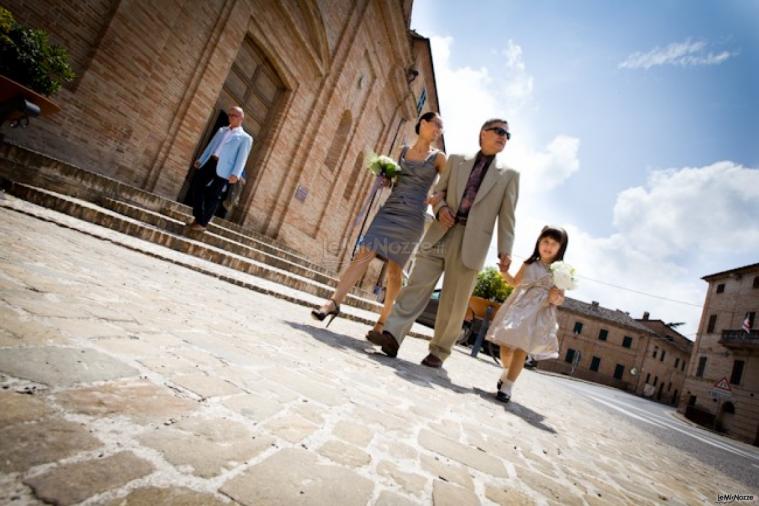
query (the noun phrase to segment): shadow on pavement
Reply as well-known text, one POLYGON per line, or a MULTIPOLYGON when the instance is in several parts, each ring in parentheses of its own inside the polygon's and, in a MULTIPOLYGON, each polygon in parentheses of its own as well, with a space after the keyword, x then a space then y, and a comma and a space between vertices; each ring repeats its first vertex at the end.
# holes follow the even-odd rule
POLYGON ((472 394, 470 389, 452 383, 445 369, 432 369, 428 367, 401 359, 388 357, 382 353, 371 343, 362 338, 358 338, 330 331, 329 329, 292 321, 285 321, 286 324, 297 330, 307 333, 317 340, 334 348, 349 350, 361 353, 380 364, 392 368, 397 376, 420 387, 429 388, 436 386, 449 389, 459 394, 472 394))
POLYGON ((531 425, 541 430, 554 434, 558 433, 553 427, 549 426, 544 423, 545 417, 541 414, 536 412, 531 409, 512 400, 508 403, 504 404, 496 400, 495 393, 490 391, 486 391, 474 386, 471 390, 485 400, 496 404, 503 407, 505 412, 518 416, 531 425))

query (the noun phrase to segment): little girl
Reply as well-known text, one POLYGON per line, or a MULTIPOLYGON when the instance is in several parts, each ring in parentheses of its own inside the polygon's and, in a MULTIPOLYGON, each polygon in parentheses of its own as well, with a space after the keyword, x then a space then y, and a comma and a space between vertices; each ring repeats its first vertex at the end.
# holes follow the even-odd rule
POLYGON ((497 384, 497 399, 505 403, 509 402, 512 394, 512 388, 523 368, 525 359, 528 354, 536 360, 557 358, 559 347, 557 336, 558 325, 556 315, 556 306, 564 302, 563 292, 554 286, 552 274, 549 267, 552 263, 563 259, 568 243, 567 232, 561 228, 545 226, 538 237, 533 253, 523 264, 516 275, 512 277, 506 272, 501 273, 504 279, 515 288, 513 292, 500 308, 493 320, 486 336, 487 340, 499 345, 501 361, 504 370, 497 384))

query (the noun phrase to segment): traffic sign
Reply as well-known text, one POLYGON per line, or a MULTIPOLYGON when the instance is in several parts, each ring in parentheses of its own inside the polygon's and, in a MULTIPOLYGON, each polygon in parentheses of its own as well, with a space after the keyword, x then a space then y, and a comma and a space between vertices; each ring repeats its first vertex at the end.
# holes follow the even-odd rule
POLYGON ((723 377, 723 378, 715 383, 713 387, 714 389, 718 389, 723 390, 727 392, 732 392, 729 381, 726 377, 723 377))

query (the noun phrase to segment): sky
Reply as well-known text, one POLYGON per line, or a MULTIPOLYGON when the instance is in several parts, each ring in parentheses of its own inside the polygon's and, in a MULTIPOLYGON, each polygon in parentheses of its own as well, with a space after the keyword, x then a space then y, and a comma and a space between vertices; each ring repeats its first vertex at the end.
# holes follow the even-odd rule
MULTIPOLYGON (((579 287, 566 295, 628 312, 639 319, 644 311, 666 322, 686 322, 677 330, 694 340, 707 288, 702 276, 759 261, 759 0, 609 2, 592 0, 570 2, 488 0, 469 3, 452 0, 414 0, 411 27, 430 40, 448 153, 476 152, 479 126, 490 117, 508 118, 513 138, 498 158, 521 173, 513 270, 530 254, 543 224, 561 225, 570 233, 566 261, 578 270, 579 287)), ((493 243, 486 265, 495 265, 497 254, 493 243)))

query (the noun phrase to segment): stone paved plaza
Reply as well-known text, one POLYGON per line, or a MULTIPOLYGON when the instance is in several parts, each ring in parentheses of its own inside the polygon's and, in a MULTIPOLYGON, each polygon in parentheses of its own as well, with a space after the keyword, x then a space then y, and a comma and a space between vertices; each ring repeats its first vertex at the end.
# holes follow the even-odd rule
POLYGON ((441 372, 417 364, 427 351, 424 340, 409 338, 395 361, 377 353, 363 338, 367 326, 340 318, 328 329, 310 320, 307 308, 221 281, 215 278, 6 208, 0 210, 0 504, 210 505, 223 504, 403 505, 426 504, 461 506, 480 504, 714 504, 718 493, 746 490, 740 484, 571 393, 552 377, 526 370, 515 390, 515 401, 505 406, 495 402, 492 393, 500 370, 491 362, 456 351, 441 372))

